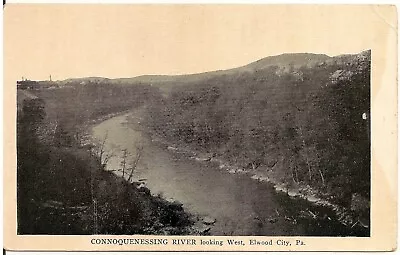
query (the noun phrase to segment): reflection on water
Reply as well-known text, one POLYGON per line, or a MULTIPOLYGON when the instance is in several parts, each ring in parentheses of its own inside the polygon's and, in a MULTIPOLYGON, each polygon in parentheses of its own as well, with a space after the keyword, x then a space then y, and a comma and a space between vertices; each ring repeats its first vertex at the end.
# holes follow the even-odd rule
MULTIPOLYGON (((162 193, 163 197, 181 202, 186 210, 200 216, 207 216, 217 220, 209 233, 213 235, 322 235, 334 236, 339 235, 351 235, 355 234, 333 219, 333 214, 327 209, 314 207, 305 201, 292 199, 284 194, 277 194, 271 185, 253 180, 247 175, 236 175, 220 170, 216 164, 211 162, 200 162, 190 159, 184 155, 172 152, 161 146, 151 142, 143 133, 130 127, 127 123, 128 114, 106 120, 93 128, 93 137, 102 141, 106 136, 105 147, 108 154, 112 153, 114 155, 108 162, 107 169, 117 169, 121 167, 122 150, 126 149, 129 155, 135 155, 138 143, 143 146, 143 154, 135 173, 135 179, 146 179, 146 184, 154 194, 162 193), (303 216, 312 211, 327 216, 318 220, 303 216)), ((127 159, 128 164, 133 156, 127 159)))

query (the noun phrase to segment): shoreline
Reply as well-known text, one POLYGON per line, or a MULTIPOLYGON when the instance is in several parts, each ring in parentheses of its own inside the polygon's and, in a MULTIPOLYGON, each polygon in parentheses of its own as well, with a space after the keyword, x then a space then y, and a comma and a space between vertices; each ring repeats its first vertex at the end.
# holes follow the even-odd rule
MULTIPOLYGON (((218 168, 232 174, 243 174, 247 175, 252 179, 257 181, 271 184, 276 192, 285 194, 291 198, 306 200, 314 205, 329 208, 334 212, 339 222, 344 225, 352 228, 358 225, 364 229, 368 230, 370 227, 364 223, 360 222, 360 220, 353 217, 350 211, 346 208, 333 203, 326 199, 322 198, 330 195, 314 189, 308 185, 300 185, 296 188, 288 187, 291 185, 279 181, 266 171, 258 170, 255 174, 253 170, 240 168, 229 164, 226 160, 216 157, 204 157, 190 156, 189 159, 204 162, 212 162, 218 164, 218 168)), ((180 149, 174 146, 168 146, 167 149, 175 153, 189 153, 186 148, 180 152, 180 149)), ((165 141, 164 142, 156 141, 166 145, 169 143, 165 141)), ((192 151, 193 155, 198 155, 197 152, 192 151)), ((313 215, 311 216, 315 217, 317 216, 313 215)))
MULTIPOLYGON (((292 199, 300 199, 308 202, 313 205, 328 208, 335 214, 337 220, 343 225, 352 229, 356 226, 365 231, 370 231, 370 227, 369 223, 362 222, 359 216, 355 215, 350 209, 331 201, 328 198, 334 195, 323 192, 311 187, 312 186, 299 183, 295 185, 279 181, 276 177, 271 174, 264 168, 256 169, 256 170, 237 167, 220 156, 216 156, 216 153, 204 153, 194 149, 187 144, 182 144, 182 142, 173 143, 146 128, 140 127, 139 130, 149 135, 151 142, 157 143, 174 153, 183 154, 188 157, 188 159, 206 163, 210 162, 216 164, 220 170, 226 171, 231 174, 243 174, 248 175, 249 178, 256 180, 262 183, 267 183, 273 186, 275 192, 285 194, 292 199)), ((128 123, 136 128, 139 127, 129 119, 132 115, 131 113, 127 115, 128 123)), ((310 212, 311 217, 316 218, 318 216, 310 212)))
MULTIPOLYGON (((192 223, 186 226, 185 228, 188 235, 194 235, 207 236, 212 228, 216 220, 207 216, 203 217, 195 213, 186 211, 183 207, 182 203, 176 200, 163 197, 158 194, 152 193, 150 189, 146 185, 144 181, 136 178, 132 180, 131 184, 135 186, 138 191, 146 194, 149 198, 149 200, 162 201, 167 207, 178 208, 178 211, 183 211, 188 217, 192 223)), ((103 122, 115 117, 124 116, 128 117, 133 112, 140 110, 138 109, 132 109, 108 114, 96 119, 90 120, 82 125, 83 132, 82 141, 82 146, 90 146, 97 147, 100 145, 96 138, 94 138, 91 131, 93 127, 103 122)), ((105 172, 109 172, 117 177, 122 179, 127 182, 129 181, 120 175, 118 171, 108 170, 104 170, 105 172)))
MULTIPOLYGON (((308 185, 300 184, 294 187, 288 183, 282 182, 277 179, 265 169, 260 168, 255 170, 241 168, 231 164, 220 156, 216 156, 216 153, 204 153, 193 149, 188 145, 181 142, 173 143, 149 130, 144 124, 142 115, 143 107, 135 109, 128 110, 117 113, 110 114, 91 122, 88 126, 88 130, 95 125, 108 119, 119 116, 125 116, 127 121, 127 125, 136 130, 145 133, 151 142, 163 147, 170 152, 180 154, 189 159, 205 163, 211 163, 216 164, 221 171, 226 171, 231 174, 243 174, 254 180, 263 183, 267 183, 273 186, 275 192, 286 195, 291 199, 296 199, 309 202, 311 205, 331 210, 335 219, 347 228, 359 228, 362 232, 369 231, 369 225, 361 222, 359 218, 350 212, 350 208, 346 208, 338 205, 325 198, 333 195, 324 193, 313 188, 308 185)), ((191 213, 194 223, 195 234, 207 233, 213 225, 202 224, 201 226, 195 226, 205 220, 195 214, 191 213)), ((312 219, 321 219, 321 215, 308 211, 308 216, 312 219)), ((171 203, 179 203, 179 201, 174 201, 164 198, 167 201, 171 203)))

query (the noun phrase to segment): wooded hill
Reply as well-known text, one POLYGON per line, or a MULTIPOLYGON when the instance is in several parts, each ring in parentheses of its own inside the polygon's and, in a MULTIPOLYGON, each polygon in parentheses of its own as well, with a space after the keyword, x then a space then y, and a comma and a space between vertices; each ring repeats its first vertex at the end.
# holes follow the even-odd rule
POLYGON ((365 51, 358 54, 349 54, 332 57, 322 54, 301 53, 283 54, 264 58, 244 66, 232 69, 185 75, 146 75, 130 78, 109 79, 100 77, 76 78, 57 82, 65 86, 86 88, 89 83, 91 88, 98 87, 92 101, 100 103, 102 107, 125 105, 129 100, 129 93, 118 93, 124 90, 128 91, 137 85, 152 89, 146 94, 148 109, 147 123, 154 132, 173 142, 180 141, 204 152, 215 152, 240 167, 267 171, 278 177, 282 182, 309 185, 334 195, 334 199, 343 204, 349 206, 354 195, 369 200, 370 184, 370 67, 371 51, 365 51), (110 88, 122 90, 116 93, 109 93, 110 88))
MULTIPOLYGON (((151 75, 120 79, 110 79, 98 77, 71 79, 56 82, 59 88, 30 91, 46 103, 46 108, 34 105, 40 113, 38 119, 46 123, 44 131, 40 129, 44 124, 32 125, 31 115, 18 115, 18 158, 23 160, 18 162, 19 201, 23 204, 35 194, 35 200, 42 201, 54 180, 43 181, 39 178, 40 185, 29 181, 35 173, 28 169, 46 170, 42 176, 49 176, 50 161, 44 159, 53 152, 39 153, 41 146, 29 146, 45 142, 52 143, 56 151, 67 150, 72 152, 58 154, 73 155, 79 127, 84 121, 145 105, 147 110, 146 123, 149 131, 173 143, 180 143, 197 151, 212 154, 225 160, 238 167, 253 171, 261 171, 288 185, 308 186, 329 195, 332 201, 369 218, 370 176, 370 69, 371 51, 365 51, 358 54, 333 57, 317 54, 286 54, 264 58, 245 66, 232 69, 199 74, 175 76, 151 75), (45 137, 53 137, 48 141, 39 141, 45 137), (40 165, 42 158, 46 164, 40 165)), ((20 216, 38 215, 30 211, 33 206, 26 210, 20 207, 20 216)), ((39 227, 41 221, 32 219, 39 227)), ((78 187, 88 186, 84 183, 78 187)))
POLYGON ((286 68, 292 65, 295 67, 305 66, 312 67, 324 63, 330 64, 334 62, 344 63, 352 55, 343 55, 336 57, 332 57, 322 54, 300 53, 294 53, 292 54, 283 54, 264 58, 246 65, 235 68, 224 70, 220 70, 201 73, 178 75, 143 75, 135 77, 125 78, 117 78, 113 79, 102 77, 94 77, 72 78, 53 82, 56 84, 62 86, 75 86, 81 84, 115 84, 130 85, 145 84, 154 86, 160 88, 165 93, 170 92, 172 88, 182 85, 185 86, 196 82, 200 82, 215 77, 226 75, 234 75, 240 73, 253 73, 262 70, 271 66, 278 66, 286 68))
POLYGON ((139 182, 117 176, 105 169, 102 150, 85 143, 82 133, 90 122, 106 116, 141 106, 154 93, 160 93, 147 86, 125 86, 90 83, 85 85, 76 84, 73 88, 18 90, 17 95, 18 110, 17 124, 17 204, 18 234, 73 234, 77 235, 90 234, 145 234, 184 235, 191 234, 192 217, 184 211, 180 203, 167 201, 160 196, 153 196, 146 187, 141 187, 139 182))
MULTIPOLYGON (((171 87, 167 97, 160 97, 148 106, 148 126, 156 133, 173 142, 179 141, 203 152, 214 153, 240 167, 252 170, 262 170, 291 185, 303 184, 332 195, 332 199, 344 206, 350 207, 353 197, 362 197, 361 201, 369 201, 370 191, 370 51, 365 51, 358 54, 333 57, 311 54, 284 54, 279 56, 269 57, 240 68, 206 74, 199 74, 191 78, 181 77, 187 82, 171 87)), ((361 210, 369 210, 364 202, 361 210)))

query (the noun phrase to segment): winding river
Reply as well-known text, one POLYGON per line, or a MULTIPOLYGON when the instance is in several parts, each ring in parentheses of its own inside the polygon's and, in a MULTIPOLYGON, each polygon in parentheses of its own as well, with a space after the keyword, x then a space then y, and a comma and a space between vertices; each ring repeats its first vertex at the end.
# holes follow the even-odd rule
POLYGON ((304 200, 291 198, 283 193, 277 193, 270 184, 252 179, 246 174, 231 174, 220 169, 216 163, 210 162, 201 162, 191 159, 183 153, 177 153, 158 143, 152 141, 140 128, 141 119, 137 110, 132 112, 114 117, 97 124, 92 130, 92 137, 100 141, 105 141, 105 150, 108 155, 113 155, 110 159, 107 166, 108 170, 121 168, 123 150, 127 151, 127 164, 134 158, 138 145, 143 148, 140 161, 134 173, 135 180, 144 179, 147 186, 153 194, 162 194, 163 198, 179 201, 187 211, 201 217, 215 219, 215 223, 211 225, 210 235, 265 235, 274 236, 278 235, 293 236, 336 236, 361 235, 354 230, 339 223, 330 209, 316 206, 304 200), (313 219, 312 215, 324 215, 313 219))

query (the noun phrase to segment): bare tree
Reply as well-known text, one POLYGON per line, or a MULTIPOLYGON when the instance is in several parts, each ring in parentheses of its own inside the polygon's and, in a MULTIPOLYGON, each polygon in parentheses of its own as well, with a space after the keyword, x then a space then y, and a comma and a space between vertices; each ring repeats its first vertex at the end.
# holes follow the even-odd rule
POLYGON ((143 150, 143 146, 141 145, 137 145, 136 148, 136 153, 135 158, 134 158, 130 168, 126 169, 131 171, 130 172, 128 179, 128 182, 131 182, 133 177, 134 172, 136 169, 140 159, 142 155, 143 150))
POLYGON ((102 165, 105 166, 106 166, 111 158, 115 156, 115 153, 112 151, 109 152, 104 154, 103 157, 102 165))
POLYGON ((126 160, 128 155, 127 153, 127 149, 123 149, 122 151, 123 153, 121 165, 122 176, 124 179, 126 168, 126 160))
POLYGON ((95 155, 97 156, 99 161, 104 168, 113 156, 115 156, 114 152, 110 151, 111 152, 106 152, 106 148, 105 147, 108 137, 108 133, 107 131, 103 139, 100 144, 96 149, 95 155))
POLYGON ((105 151, 105 144, 107 140, 108 136, 108 132, 106 132, 106 133, 103 140, 102 141, 99 148, 98 155, 100 161, 103 165, 103 158, 105 151))
POLYGON ((134 158, 132 159, 130 164, 128 164, 128 160, 131 156, 131 155, 126 148, 122 150, 122 155, 120 165, 121 166, 119 169, 109 170, 112 172, 121 172, 123 178, 127 177, 127 181, 130 182, 132 181, 134 174, 142 155, 143 147, 142 145, 137 145, 136 148, 136 152, 134 158))

